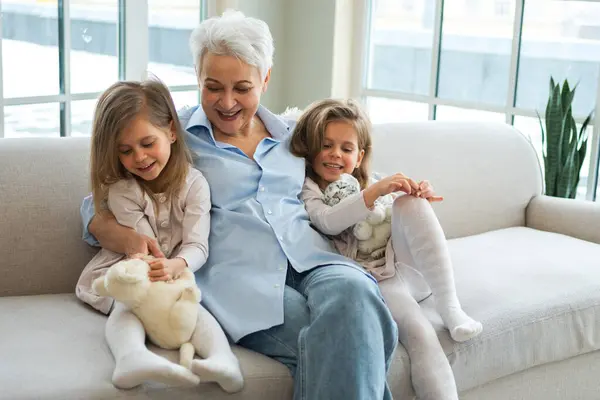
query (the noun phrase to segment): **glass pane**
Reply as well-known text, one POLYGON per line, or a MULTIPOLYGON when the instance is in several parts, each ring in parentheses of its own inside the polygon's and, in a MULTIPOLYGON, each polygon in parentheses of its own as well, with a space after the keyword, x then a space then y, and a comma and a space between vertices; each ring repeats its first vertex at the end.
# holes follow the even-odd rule
MULTIPOLYGON (((537 153, 543 173, 544 172, 543 150, 540 124, 539 120, 535 118, 519 116, 515 116, 514 121, 514 127, 526 136, 532 143, 537 153)), ((582 165, 580 173, 580 179, 577 192, 577 199, 585 200, 587 191, 587 183, 589 172, 589 166, 591 155, 591 142, 589 138, 586 157, 582 165)), ((589 125, 588 128, 588 135, 592 135, 593 126, 589 125)), ((581 129, 581 124, 577 124, 577 129, 581 129)))
POLYGON ((500 113, 477 110, 461 108, 449 106, 436 106, 436 120, 453 121, 482 121, 503 122, 507 121, 505 115, 500 113))
POLYGON ((367 100, 367 109, 371 120, 373 124, 382 123, 391 123, 402 122, 423 121, 428 120, 428 112, 429 106, 424 103, 419 103, 393 99, 370 97, 367 100))
POLYGON ((600 55, 600 3, 585 1, 541 0, 526 0, 525 6, 517 94, 517 106, 521 108, 534 109, 544 112, 546 106, 550 76, 559 81, 568 78, 571 85, 578 84, 573 106, 575 115, 581 116, 589 114, 592 110, 596 101, 597 84, 600 55))
POLYGON ((17 97, 55 95, 59 93, 59 56, 57 44, 58 40, 57 2, 30 1, 2 2, 2 33, 3 91, 4 97, 17 97))
POLYGON ((148 71, 156 76, 170 86, 179 85, 192 85, 197 83, 194 66, 194 61, 190 51, 188 43, 191 32, 200 22, 201 0, 179 0, 175 2, 167 0, 148 0, 149 20, 149 60, 148 71))
POLYGON ((429 93, 430 84, 431 56, 435 11, 435 0, 381 0, 372 2, 372 8, 370 26, 370 37, 368 62, 367 87, 374 89, 398 91, 425 95, 429 93))
POLYGON ((104 0, 100 2, 87 2, 72 1, 70 9, 71 15, 71 48, 70 59, 71 65, 70 69, 71 93, 94 92, 100 92, 118 80, 119 67, 118 62, 118 38, 117 34, 118 14, 118 0, 104 0))
POLYGON ((507 101, 512 45, 515 5, 515 0, 471 0, 466 2, 452 1, 444 2, 439 79, 439 97, 448 99, 504 105, 507 101))
POLYGON ((4 137, 8 138, 21 137, 49 137, 53 136, 60 137, 60 108, 59 103, 49 103, 47 104, 19 105, 17 106, 4 106, 5 120, 4 137))
POLYGON ((92 124, 94 116, 94 112, 97 101, 95 98, 91 100, 85 100, 73 101, 71 104, 71 136, 90 136, 92 132, 92 124))
POLYGON ((199 104, 199 91, 180 91, 178 92, 171 92, 171 95, 175 104, 177 111, 185 106, 195 106, 199 104))

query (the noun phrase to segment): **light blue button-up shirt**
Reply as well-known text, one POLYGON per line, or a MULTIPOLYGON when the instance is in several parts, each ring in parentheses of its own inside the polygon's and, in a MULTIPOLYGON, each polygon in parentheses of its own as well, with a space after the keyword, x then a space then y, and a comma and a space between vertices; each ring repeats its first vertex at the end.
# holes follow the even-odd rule
MULTIPOLYGON (((296 271, 303 272, 322 265, 341 264, 363 270, 358 264, 336 253, 331 243, 312 227, 303 204, 299 199, 305 176, 304 159, 293 156, 289 151, 290 126, 263 107, 259 108, 258 115, 273 138, 263 138, 256 149, 253 161, 236 147, 215 140, 211 125, 201 107, 197 106, 180 112, 180 119, 187 132, 186 140, 195 157, 195 166, 203 173, 211 189, 211 232, 209 238, 209 256, 206 264, 196 272, 196 281, 202 291, 203 304, 212 312, 232 339, 236 342, 245 335, 283 323, 283 296, 288 261, 296 271)), ((88 198, 82 206, 83 223, 86 228, 93 213, 93 206, 88 198)), ((85 229, 84 238, 91 243, 95 241, 85 229)))

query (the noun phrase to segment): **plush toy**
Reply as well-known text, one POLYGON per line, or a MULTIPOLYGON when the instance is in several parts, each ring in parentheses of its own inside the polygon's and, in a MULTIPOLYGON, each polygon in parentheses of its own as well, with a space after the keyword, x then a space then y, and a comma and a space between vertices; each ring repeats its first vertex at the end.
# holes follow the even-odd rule
MULTIPOLYGON (((364 256, 369 256, 375 259, 381 258, 385 253, 386 247, 391 234, 391 212, 394 199, 393 195, 387 195, 379 198, 365 220, 359 222, 352 227, 352 233, 356 237, 358 245, 358 252, 364 256)), ((352 195, 360 192, 360 184, 351 174, 342 174, 339 180, 329 184, 324 191, 323 198, 326 205, 333 206, 337 204, 344 199, 352 195)))
POLYGON ((195 351, 194 346, 189 342, 197 324, 198 310, 201 294, 196 284, 193 273, 187 269, 175 279, 168 282, 161 281, 151 282, 148 275, 150 268, 147 259, 133 259, 122 260, 110 267, 105 275, 96 279, 93 283, 93 290, 101 296, 110 296, 124 304, 140 319, 150 340, 159 347, 166 349, 180 349, 180 364, 190 370, 195 351))

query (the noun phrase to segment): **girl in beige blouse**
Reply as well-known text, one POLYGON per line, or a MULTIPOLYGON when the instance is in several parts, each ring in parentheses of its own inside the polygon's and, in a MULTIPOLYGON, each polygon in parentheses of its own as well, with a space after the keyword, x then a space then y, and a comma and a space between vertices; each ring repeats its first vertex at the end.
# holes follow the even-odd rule
POLYGON ((299 119, 294 131, 291 146, 293 154, 305 158, 307 176, 301 196, 312 224, 323 233, 332 237, 337 249, 361 263, 378 281, 381 292, 398 326, 400 342, 406 349, 411 361, 411 372, 414 389, 419 399, 459 399, 452 371, 434 330, 410 292, 405 275, 414 267, 425 279, 435 299, 436 308, 454 340, 463 342, 482 332, 482 325, 468 316, 462 309, 456 294, 451 261, 443 232, 430 204, 434 201, 441 201, 427 181, 418 183, 401 174, 395 174, 368 185, 369 177, 368 165, 371 153, 370 121, 355 101, 324 100, 311 105, 299 119), (356 251, 356 239, 347 230, 358 222, 364 220, 378 198, 394 192, 405 192, 394 201, 392 216, 392 236, 382 259, 375 259, 356 251), (331 207, 323 203, 323 190, 331 183, 339 179, 343 173, 351 174, 360 182, 362 191, 331 207))
MULTIPOLYGON (((159 81, 140 82, 118 82, 106 90, 98 100, 93 126, 91 152, 91 171, 92 193, 97 214, 107 208, 112 212, 119 223, 157 240, 163 255, 149 262, 151 269, 149 274, 152 281, 167 281, 176 278, 186 267, 196 272, 207 261, 211 203, 208 183, 202 174, 192 167, 190 154, 181 134, 181 127, 168 89, 159 81)), ((76 287, 76 294, 83 301, 109 316, 106 328, 106 339, 116 361, 113 382, 118 388, 131 388, 149 380, 175 385, 193 386, 201 382, 216 382, 227 392, 241 391, 243 380, 237 359, 232 352, 227 339, 216 319, 199 304, 198 322, 191 341, 203 360, 193 360, 191 371, 151 352, 146 348, 144 328, 136 316, 122 304, 93 292, 92 281, 104 275, 110 266, 126 257, 135 255, 118 254, 102 248, 83 270, 76 287)))

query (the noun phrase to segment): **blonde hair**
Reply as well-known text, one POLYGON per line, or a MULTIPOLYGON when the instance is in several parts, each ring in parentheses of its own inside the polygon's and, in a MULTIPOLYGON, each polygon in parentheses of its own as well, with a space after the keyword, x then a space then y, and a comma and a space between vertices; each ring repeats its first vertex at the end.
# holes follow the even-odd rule
POLYGON ((171 144, 171 155, 166 165, 155 182, 160 188, 165 188, 164 193, 168 199, 180 191, 184 184, 192 158, 182 133, 182 129, 168 88, 159 80, 153 79, 140 82, 128 81, 117 82, 111 86, 99 97, 95 110, 92 129, 90 167, 92 192, 96 212, 102 211, 106 202, 109 186, 123 179, 135 179, 143 190, 150 195, 156 205, 155 195, 146 181, 126 170, 119 160, 117 137, 137 118, 144 118, 155 127, 164 131, 173 131, 176 137, 175 142, 171 144))
POLYGON ((245 16, 242 12, 233 10, 226 10, 221 17, 216 16, 203 21, 191 32, 189 43, 196 67, 199 74, 202 64, 202 59, 207 52, 217 55, 227 55, 236 57, 249 65, 257 67, 263 81, 273 63, 274 48, 272 35, 267 24, 263 21, 255 18, 245 16))
POLYGON ((372 150, 371 137, 371 122, 359 103, 351 99, 346 100, 326 99, 311 104, 300 117, 295 127, 292 137, 290 146, 292 154, 305 158, 307 176, 314 180, 319 180, 312 165, 318 154, 322 151, 326 128, 329 123, 336 121, 343 121, 353 126, 357 134, 358 147, 359 151, 364 150, 364 155, 360 166, 354 170, 352 174, 360 184, 362 190, 368 186, 370 172, 369 168, 372 150))

